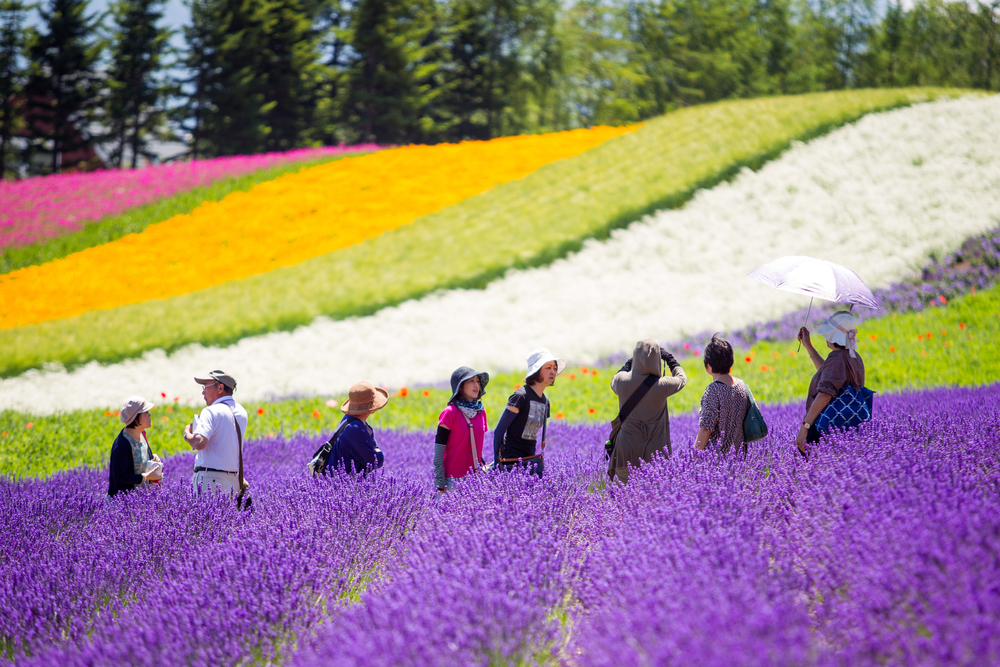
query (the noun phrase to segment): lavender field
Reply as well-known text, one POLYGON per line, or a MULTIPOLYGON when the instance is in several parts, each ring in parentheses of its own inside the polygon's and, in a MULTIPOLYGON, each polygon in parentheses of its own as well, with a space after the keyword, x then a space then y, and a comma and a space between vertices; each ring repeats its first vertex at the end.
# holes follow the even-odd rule
POLYGON ((41 480, 0 480, 0 661, 18 665, 453 665, 540 664, 595 665, 984 665, 1000 663, 1000 475, 1000 385, 876 395, 876 419, 855 432, 832 436, 816 446, 809 462, 795 456, 791 442, 803 408, 798 404, 764 409, 772 432, 742 461, 687 449, 697 427, 694 414, 673 417, 675 456, 634 473, 627 488, 603 483, 603 426, 552 424, 544 480, 508 474, 480 477, 439 498, 432 490, 430 434, 381 432, 386 469, 368 480, 309 478, 303 466, 318 438, 254 440, 246 446, 255 511, 241 514, 225 498, 192 496, 187 481, 191 455, 171 457, 164 485, 105 501, 106 472, 76 470, 41 480))

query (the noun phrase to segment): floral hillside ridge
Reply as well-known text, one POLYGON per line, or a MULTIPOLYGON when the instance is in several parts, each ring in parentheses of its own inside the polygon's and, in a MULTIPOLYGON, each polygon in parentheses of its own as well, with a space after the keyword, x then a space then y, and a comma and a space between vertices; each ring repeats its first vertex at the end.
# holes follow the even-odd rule
POLYGON ((635 127, 597 127, 552 134, 510 137, 490 141, 390 149, 349 160, 319 165, 230 195, 219 202, 207 202, 192 212, 149 227, 143 232, 39 266, 29 267, 0 276, 0 329, 70 317, 93 310, 179 295, 293 264, 355 244, 481 192, 497 184, 516 180, 556 160, 574 156, 635 127), (121 265, 143 266, 143 271, 121 273, 121 265))
POLYGON ((168 458, 163 484, 105 501, 106 471, 77 471, 46 481, 0 480, 9 511, 0 514, 0 540, 9 556, 0 565, 0 633, 5 659, 19 666, 204 665, 258 662, 303 667, 337 663, 360 665, 471 664, 757 664, 761 655, 777 665, 897 664, 898 655, 919 665, 995 664, 1000 657, 999 525, 994 506, 1000 386, 945 389, 879 396, 879 412, 859 430, 829 436, 805 463, 789 444, 801 418, 801 405, 764 408, 772 432, 741 461, 686 449, 698 426, 693 413, 672 418, 676 454, 635 470, 627 486, 606 485, 602 446, 606 426, 550 425, 545 479, 513 474, 476 476, 440 498, 433 492, 427 434, 379 432, 387 466, 379 474, 353 480, 341 474, 312 479, 302 467, 321 437, 251 439, 247 444, 256 511, 240 514, 226 496, 192 496, 183 472, 191 467, 191 453, 168 458))
POLYGON ((123 212, 129 208, 153 202, 192 188, 205 185, 223 178, 235 176, 285 163, 302 162, 346 153, 375 151, 381 147, 373 144, 355 146, 314 148, 247 156, 235 156, 156 165, 133 170, 121 169, 84 173, 52 175, 13 181, 0 181, 0 250, 32 244, 79 230, 88 223, 123 212))

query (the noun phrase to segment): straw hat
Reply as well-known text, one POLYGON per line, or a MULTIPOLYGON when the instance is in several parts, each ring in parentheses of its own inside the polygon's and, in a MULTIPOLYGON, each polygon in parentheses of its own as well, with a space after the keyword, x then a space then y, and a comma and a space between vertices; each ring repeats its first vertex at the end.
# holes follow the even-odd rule
POLYGON ((357 415, 377 411, 384 407, 388 401, 388 391, 380 387, 376 387, 368 381, 361 381, 353 384, 349 391, 349 399, 341 405, 341 410, 348 415, 357 415))

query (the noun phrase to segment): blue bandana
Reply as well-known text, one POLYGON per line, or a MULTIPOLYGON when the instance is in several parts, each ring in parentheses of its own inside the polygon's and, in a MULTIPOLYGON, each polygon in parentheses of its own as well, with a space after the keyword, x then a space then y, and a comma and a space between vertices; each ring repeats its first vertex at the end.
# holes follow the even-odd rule
POLYGON ((470 419, 474 418, 478 413, 484 409, 482 400, 468 401, 461 398, 456 398, 453 403, 462 411, 464 415, 470 419))

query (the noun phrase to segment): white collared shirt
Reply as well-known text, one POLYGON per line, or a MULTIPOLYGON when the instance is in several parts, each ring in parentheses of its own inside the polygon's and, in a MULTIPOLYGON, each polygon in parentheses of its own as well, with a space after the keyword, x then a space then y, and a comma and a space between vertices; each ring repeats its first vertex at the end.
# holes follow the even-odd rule
POLYGON ((194 433, 204 437, 209 441, 205 449, 196 451, 194 466, 237 472, 239 464, 239 441, 234 420, 234 411, 245 441, 248 419, 248 415, 245 409, 235 401, 232 396, 224 395, 201 411, 194 433))

